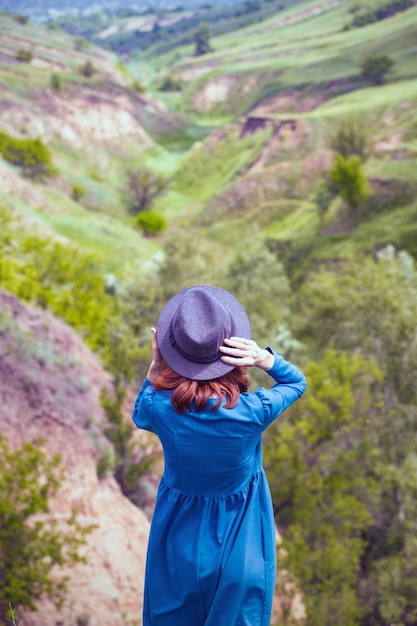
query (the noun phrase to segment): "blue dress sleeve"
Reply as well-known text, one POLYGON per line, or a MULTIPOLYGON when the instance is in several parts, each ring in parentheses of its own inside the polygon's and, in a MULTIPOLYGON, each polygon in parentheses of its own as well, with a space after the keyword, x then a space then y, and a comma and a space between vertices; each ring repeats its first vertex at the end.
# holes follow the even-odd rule
POLYGON ((260 387, 255 392, 261 400, 264 411, 264 429, 270 424, 303 394, 307 386, 307 382, 305 377, 299 369, 294 365, 285 360, 282 356, 278 355, 272 348, 266 348, 275 356, 275 361, 273 367, 267 372, 277 383, 269 390, 260 387))
POLYGON ((137 427, 155 433, 152 417, 152 405, 154 388, 152 386, 149 380, 146 378, 139 392, 135 402, 132 417, 133 421, 137 427))

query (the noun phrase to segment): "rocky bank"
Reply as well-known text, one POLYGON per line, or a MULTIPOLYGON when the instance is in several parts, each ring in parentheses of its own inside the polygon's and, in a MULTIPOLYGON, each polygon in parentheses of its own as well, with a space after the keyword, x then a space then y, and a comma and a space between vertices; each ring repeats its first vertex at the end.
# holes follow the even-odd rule
POLYGON ((28 612, 21 616, 23 626, 78 626, 83 623, 89 626, 141 625, 143 579, 149 523, 144 513, 123 496, 113 477, 98 479, 97 462, 100 452, 107 443, 102 434, 100 426, 105 418, 99 399, 100 389, 111 387, 112 381, 95 357, 72 329, 49 313, 23 303, 8 293, 0 292, 0 429, 13 448, 25 441, 33 442, 42 436, 49 452, 60 454, 66 471, 66 482, 51 504, 51 514, 57 518, 64 517, 74 508, 85 525, 95 524, 97 528, 88 536, 85 551, 88 564, 78 564, 69 573, 68 598, 64 607, 58 611, 49 600, 39 603, 37 612, 28 612))

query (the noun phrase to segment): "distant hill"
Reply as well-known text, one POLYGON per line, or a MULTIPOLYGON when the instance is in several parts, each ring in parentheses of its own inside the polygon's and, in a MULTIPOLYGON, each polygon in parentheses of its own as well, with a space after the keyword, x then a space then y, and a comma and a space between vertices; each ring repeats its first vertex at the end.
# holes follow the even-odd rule
POLYGON ((87 15, 101 10, 116 11, 120 9, 127 9, 134 12, 142 13, 148 10, 173 10, 180 6, 186 8, 191 8, 198 7, 209 4, 212 6, 232 4, 236 4, 239 0, 226 0, 226 2, 218 0, 211 0, 208 4, 207 0, 146 0, 143 2, 128 2, 128 0, 97 0, 90 2, 86 2, 83 0, 40 0, 33 2, 30 0, 2 0, 0 3, 0 10, 6 11, 15 14, 24 14, 41 21, 52 19, 60 15, 70 14, 73 15, 87 15))

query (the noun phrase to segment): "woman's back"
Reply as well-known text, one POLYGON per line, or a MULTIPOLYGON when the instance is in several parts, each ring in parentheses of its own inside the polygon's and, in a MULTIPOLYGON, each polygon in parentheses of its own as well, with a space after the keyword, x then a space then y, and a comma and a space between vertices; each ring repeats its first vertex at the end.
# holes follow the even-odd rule
POLYGON ((170 392, 153 392, 153 426, 163 446, 165 463, 164 482, 171 487, 186 494, 218 496, 234 494, 244 488, 250 478, 261 467, 259 442, 263 427, 259 417, 259 411, 254 410, 256 405, 261 409, 261 402, 254 399, 251 394, 243 394, 237 405, 232 409, 227 409, 222 406, 214 411, 209 409, 217 400, 210 400, 205 411, 199 412, 192 410, 179 414, 171 405, 170 392))

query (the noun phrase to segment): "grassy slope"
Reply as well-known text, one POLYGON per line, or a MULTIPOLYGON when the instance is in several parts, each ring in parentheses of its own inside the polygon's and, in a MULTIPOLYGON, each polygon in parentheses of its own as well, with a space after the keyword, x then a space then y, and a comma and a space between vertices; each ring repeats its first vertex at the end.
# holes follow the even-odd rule
MULTIPOLYGON (((133 258, 148 259, 161 249, 156 242, 144 238, 132 228, 124 197, 126 169, 135 163, 139 166, 149 160, 153 164, 157 155, 169 154, 150 140, 150 149, 125 138, 122 145, 73 145, 55 137, 47 136, 46 140, 59 170, 58 179, 49 179, 42 183, 30 183, 22 179, 23 188, 33 187, 37 201, 22 199, 22 194, 11 195, 1 191, 2 202, 15 208, 29 224, 37 224, 42 232, 63 236, 83 249, 101 257, 109 269, 116 269, 133 258), (72 184, 82 185, 87 193, 78 203, 71 198, 72 184)), ((54 93, 50 88, 50 77, 53 72, 61 76, 64 98, 68 92, 81 97, 85 88, 95 90, 105 98, 110 89, 134 98, 136 94, 128 89, 130 78, 119 69, 116 57, 92 45, 80 50, 75 49, 75 39, 60 31, 52 30, 33 23, 22 25, 9 17, 0 16, 0 97, 7 106, 8 124, 4 128, 12 135, 33 134, 33 125, 28 132, 21 124, 21 110, 35 106, 39 97, 54 98, 54 93), (91 80, 80 75, 80 67, 89 59, 99 71, 91 80), (31 64, 18 63, 15 58, 19 49, 31 50, 35 56, 31 64)), ((156 123, 158 112, 143 106, 137 117, 149 120, 149 128, 156 123)), ((14 176, 20 176, 17 168, 3 164, 14 176)), ((166 113, 167 127, 171 122, 170 115, 166 113)))
MULTIPOLYGON (((141 62, 150 76, 163 68, 171 67, 179 75, 186 71, 209 71, 187 84, 183 94, 165 97, 166 106, 189 108, 195 93, 209 82, 226 75, 239 77, 238 86, 231 89, 228 97, 208 112, 191 111, 196 125, 178 140, 177 149, 167 150, 157 145, 147 152, 124 144, 124 154, 108 153, 104 161, 98 151, 82 155, 57 144, 53 146, 58 163, 69 181, 82 183, 88 191, 84 204, 88 212, 51 186, 44 192, 61 210, 47 215, 27 206, 21 209, 86 248, 103 254, 113 268, 135 254, 147 258, 163 246, 164 238, 154 241, 145 240, 132 230, 120 197, 123 169, 130 156, 171 177, 170 189, 156 202, 156 208, 164 212, 172 225, 197 230, 203 242, 215 242, 221 252, 230 253, 257 228, 269 239, 290 242, 293 247, 327 257, 362 250, 389 238, 414 250, 409 241, 415 219, 415 206, 399 207, 383 215, 367 216, 355 229, 333 235, 321 235, 318 231, 318 216, 313 200, 316 178, 309 173, 310 160, 328 154, 327 139, 338 120, 350 113, 366 119, 376 141, 387 143, 366 165, 367 175, 374 177, 416 180, 416 138, 410 131, 417 123, 415 104, 417 97, 415 61, 417 25, 417 8, 365 28, 343 31, 343 27, 350 19, 347 3, 310 1, 241 30, 212 39, 215 52, 200 58, 192 57, 190 46, 151 59, 148 53, 135 57, 129 67, 136 76, 141 62), (285 146, 266 160, 260 172, 250 168, 258 157, 270 149, 271 128, 240 139, 240 128, 233 123, 240 115, 272 95, 278 96, 292 94, 288 107, 269 111, 272 118, 292 117, 308 127, 308 136, 301 144, 285 146), (395 59, 395 69, 388 85, 377 87, 366 85, 359 77, 358 63, 368 54, 380 51, 381 47, 395 59), (245 195, 245 185, 268 190, 276 181, 285 189, 249 196, 251 202, 223 210, 212 206, 241 184, 245 195), (296 100, 310 93, 322 98, 312 110, 302 111, 296 100), (232 122, 204 140, 205 133, 226 121, 232 122), (391 138, 402 133, 401 137, 390 147, 391 138), (201 137, 185 154, 189 143, 201 137)), ((19 76, 13 68, 1 64, 0 68, 15 96, 25 98, 30 90, 43 86, 50 71, 19 66, 19 76)), ((49 53, 75 64, 74 55, 90 55, 92 50, 74 54, 72 39, 59 32, 43 31, 40 37, 53 37, 49 53)), ((30 25, 23 27, 13 23, 12 28, 33 37, 39 37, 39 27, 30 25)), ((83 80, 71 69, 67 76, 75 81, 83 80)), ((94 50, 94 54, 109 60, 107 53, 94 50)))
MULTIPOLYGON (((178 75, 191 71, 208 71, 189 83, 184 91, 181 106, 189 107, 195 93, 224 76, 238 77, 241 81, 218 106, 200 115, 200 120, 216 122, 219 117, 232 121, 268 96, 294 94, 290 107, 270 115, 276 119, 292 117, 307 124, 316 135, 314 144, 287 150, 263 167, 263 181, 281 176, 278 162, 286 163, 295 176, 305 177, 313 157, 327 152, 328 136, 340 120, 348 115, 367 120, 376 154, 365 165, 369 177, 417 182, 417 134, 411 130, 417 128, 416 104, 417 100, 417 7, 388 19, 363 28, 344 31, 342 27, 350 21, 347 3, 327 3, 309 2, 263 23, 213 39, 214 53, 198 58, 190 56, 192 50, 185 48, 153 60, 154 67, 172 66, 178 75), (396 61, 389 84, 378 87, 367 85, 360 76, 359 64, 368 54, 378 54, 382 50, 396 61), (294 111, 294 101, 310 93, 326 99, 308 112, 294 111), (255 78, 254 87, 244 93, 241 86, 255 78)), ((369 249, 384 242, 391 241, 417 254, 415 222, 416 208, 414 201, 408 206, 391 207, 388 212, 359 218, 356 228, 348 227, 334 235, 319 235, 317 211, 313 202, 315 180, 305 184, 302 193, 277 193, 275 214, 283 213, 275 220, 270 198, 261 200, 258 205, 219 214, 203 231, 208 238, 214 238, 230 249, 247 236, 257 221, 265 237, 290 242, 297 249, 310 250, 315 256, 332 257, 369 249), (279 208, 285 201, 291 208, 291 212, 279 208)), ((231 130, 213 144, 211 139, 194 149, 174 178, 177 191, 175 202, 180 215, 203 216, 212 197, 234 186, 239 180, 260 181, 247 167, 269 142, 269 136, 258 133, 243 141, 231 130)))
MULTIPOLYGON (((319 4, 323 7, 322 13, 314 14, 317 2, 310 2, 293 11, 286 11, 284 15, 238 32, 215 39, 213 53, 201 58, 186 57, 173 67, 180 76, 184 69, 197 71, 211 69, 208 73, 190 83, 185 91, 184 106, 191 106, 192 98, 196 90, 218 77, 230 74, 239 74, 246 84, 254 75, 258 80, 258 86, 243 98, 241 89, 229 94, 228 100, 218 106, 214 112, 243 113, 266 96, 293 88, 315 87, 322 90, 330 81, 349 79, 358 80, 358 65, 368 55, 380 52, 381 47, 391 55, 397 64, 393 79, 415 79, 415 62, 417 31, 417 8, 411 9, 392 18, 363 28, 343 32, 342 27, 350 20, 347 3, 340 3, 334 7, 331 2, 319 4), (290 22, 292 13, 294 21, 290 22)), ((160 62, 168 65, 170 58, 164 57, 160 62)))

